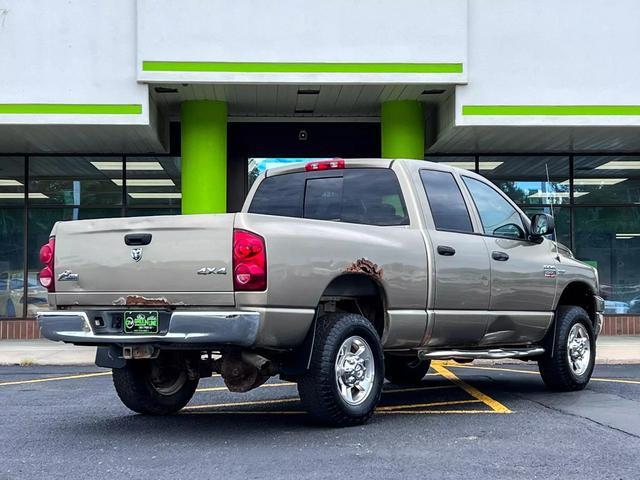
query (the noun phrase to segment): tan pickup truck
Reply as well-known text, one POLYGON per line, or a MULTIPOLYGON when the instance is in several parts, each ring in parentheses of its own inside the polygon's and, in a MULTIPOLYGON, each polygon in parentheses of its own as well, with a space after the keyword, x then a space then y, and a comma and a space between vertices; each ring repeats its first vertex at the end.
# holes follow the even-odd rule
POLYGON ((171 414, 181 409, 191 399, 200 378, 219 371, 230 391, 245 392, 260 385, 273 375, 296 382, 304 406, 318 421, 335 425, 354 425, 368 420, 380 398, 384 378, 395 384, 414 384, 423 378, 432 359, 514 358, 537 361, 545 383, 554 390, 584 389, 592 373, 603 310, 596 269, 575 259, 569 250, 553 240, 554 219, 543 213, 529 219, 504 193, 478 174, 425 161, 369 159, 334 159, 268 171, 255 181, 241 213, 90 220, 57 223, 41 253, 40 282, 47 288, 51 310, 38 314, 42 334, 49 339, 84 345, 99 345, 96 364, 111 368, 117 393, 129 409, 146 414, 171 414))

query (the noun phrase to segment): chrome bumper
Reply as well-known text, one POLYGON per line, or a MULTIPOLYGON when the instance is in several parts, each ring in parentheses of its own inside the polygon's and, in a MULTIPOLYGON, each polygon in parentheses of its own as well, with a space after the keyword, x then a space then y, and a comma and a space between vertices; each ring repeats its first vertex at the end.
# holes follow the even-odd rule
POLYGON ((259 312, 241 311, 211 311, 173 312, 170 318, 168 331, 164 334, 156 335, 106 334, 95 334, 86 313, 81 311, 54 311, 50 312, 39 312, 37 316, 42 336, 51 340, 83 345, 136 344, 189 344, 230 345, 246 347, 253 346, 256 340, 260 323, 260 316, 259 312))

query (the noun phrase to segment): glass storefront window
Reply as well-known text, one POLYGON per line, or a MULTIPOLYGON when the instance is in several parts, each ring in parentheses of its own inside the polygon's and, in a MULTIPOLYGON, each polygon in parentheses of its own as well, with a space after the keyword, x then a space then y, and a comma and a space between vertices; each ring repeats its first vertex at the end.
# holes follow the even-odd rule
POLYGON ((629 204, 640 203, 640 156, 574 156, 574 180, 573 184, 575 203, 580 204, 629 204))
POLYGON ((0 252, 0 318, 14 318, 23 316, 24 292, 23 280, 24 276, 24 233, 25 157, 3 156, 0 160, 0 244, 2 248, 0 252))
POLYGON ((606 313, 640 313, 640 207, 583 207, 574 209, 575 241, 575 254, 577 258, 598 268, 602 294, 606 301, 606 313))
POLYGON ((553 212, 550 206, 537 207, 535 206, 524 206, 522 209, 530 219, 534 214, 543 213, 554 216, 555 224, 555 236, 557 240, 568 248, 571 248, 570 219, 571 209, 567 207, 561 207, 553 206, 553 212))
POLYGON ((325 158, 248 158, 248 187, 251 188, 251 187, 260 174, 270 169, 286 166, 291 166, 305 163, 315 161, 328 160, 325 158))
POLYGON ((76 205, 113 206, 122 204, 122 157, 54 157, 36 156, 29 158, 29 201, 31 205, 76 205))
POLYGON ((476 164, 474 156, 430 156, 425 159, 435 163, 442 163, 451 166, 471 171, 475 171, 476 164))
MULTIPOLYGON (((154 157, 126 157, 126 182, 127 204, 133 206, 150 206, 181 207, 181 157, 164 157, 156 156, 154 157)), ((215 189, 215 184, 210 187, 215 189)))
POLYGON ((515 202, 522 205, 535 205, 568 204, 570 200, 569 170, 569 157, 559 156, 481 156, 479 160, 479 173, 493 182, 515 202), (547 170, 549 179, 547 181, 547 170))

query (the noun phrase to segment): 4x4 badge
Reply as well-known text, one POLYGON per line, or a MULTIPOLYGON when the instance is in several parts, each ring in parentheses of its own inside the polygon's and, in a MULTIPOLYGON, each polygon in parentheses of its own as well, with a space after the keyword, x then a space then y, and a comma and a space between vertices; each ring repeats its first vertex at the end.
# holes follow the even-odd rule
POLYGON ((142 248, 133 248, 131 251, 131 257, 135 262, 139 262, 142 258, 142 254, 143 252, 142 248))
POLYGON ((544 265, 543 267, 544 275, 545 277, 550 278, 555 278, 557 275, 557 270, 556 266, 552 265, 544 265))

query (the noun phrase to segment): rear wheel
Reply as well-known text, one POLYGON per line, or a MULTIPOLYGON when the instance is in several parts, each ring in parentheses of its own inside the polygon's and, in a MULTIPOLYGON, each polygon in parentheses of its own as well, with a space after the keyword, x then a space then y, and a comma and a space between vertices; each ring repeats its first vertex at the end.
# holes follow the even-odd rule
POLYGON ((154 415, 166 415, 175 413, 183 408, 191 399, 197 387, 199 379, 189 372, 188 359, 178 352, 161 352, 160 356, 153 360, 129 360, 124 368, 113 369, 113 381, 118 395, 122 402, 130 409, 138 413, 154 415))
POLYGON ((591 377, 595 362, 596 347, 594 334, 592 325, 587 313, 583 308, 575 306, 560 306, 556 313, 555 326, 554 330, 547 339, 545 347, 546 351, 538 363, 542 378, 547 387, 556 391, 573 391, 585 388, 591 377))
POLYGON ((429 360, 423 361, 415 357, 410 357, 396 356, 387 354, 385 357, 385 378, 390 382, 397 385, 410 385, 420 383, 429 370, 431 362, 429 360))
POLYGON ((311 361, 310 369, 298 382, 298 388, 303 405, 317 422, 334 426, 349 426, 365 423, 372 415, 381 395, 384 375, 383 353, 378 335, 370 322, 360 315, 344 313, 336 313, 323 316, 318 321, 311 361))

